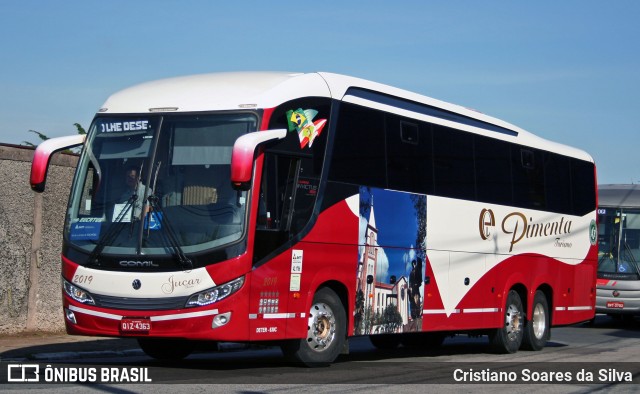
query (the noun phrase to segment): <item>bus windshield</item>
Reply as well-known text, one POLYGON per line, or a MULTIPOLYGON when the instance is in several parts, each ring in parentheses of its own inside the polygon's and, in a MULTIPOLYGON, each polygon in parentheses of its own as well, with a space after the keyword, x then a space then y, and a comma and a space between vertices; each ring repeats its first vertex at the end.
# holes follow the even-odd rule
POLYGON ((230 181, 230 163, 233 144, 239 136, 256 130, 257 118, 253 113, 238 113, 102 117, 96 118, 90 128, 72 188, 64 238, 72 245, 92 254, 133 255, 181 255, 200 252, 230 244, 242 238, 245 232, 246 192, 233 190, 230 181))
POLYGON ((617 279, 627 278, 636 280, 640 278, 640 268, 639 264, 640 258, 640 209, 602 208, 599 211, 599 261, 598 272, 599 276, 605 278, 610 276, 617 279))

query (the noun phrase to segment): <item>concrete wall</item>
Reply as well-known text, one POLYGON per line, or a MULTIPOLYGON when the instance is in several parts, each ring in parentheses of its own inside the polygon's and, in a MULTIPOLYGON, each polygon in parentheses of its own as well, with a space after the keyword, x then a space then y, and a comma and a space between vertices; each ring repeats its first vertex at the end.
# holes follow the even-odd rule
POLYGON ((63 222, 71 183, 77 160, 76 155, 56 154, 49 169, 46 192, 39 194, 31 191, 29 184, 30 167, 34 150, 29 148, 0 144, 0 335, 28 331, 45 331, 52 332, 65 330, 61 302, 60 260, 63 222))

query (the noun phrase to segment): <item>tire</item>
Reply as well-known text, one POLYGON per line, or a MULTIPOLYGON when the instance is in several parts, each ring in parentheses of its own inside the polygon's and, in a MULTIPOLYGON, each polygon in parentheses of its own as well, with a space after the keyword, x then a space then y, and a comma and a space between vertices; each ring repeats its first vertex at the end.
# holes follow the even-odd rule
POLYGON ((373 346, 381 350, 388 350, 397 348, 399 345, 401 340, 400 338, 400 334, 377 334, 375 335, 370 335, 369 338, 373 346))
POLYGON ((531 318, 527 320, 524 332, 522 347, 524 349, 538 351, 545 347, 550 333, 550 319, 548 303, 546 297, 543 292, 537 290, 534 296, 531 318))
POLYGON ((515 290, 511 290, 508 294, 505 306, 503 326, 494 330, 489 336, 490 344, 495 352, 505 354, 509 354, 517 352, 522 343, 524 334, 524 313, 521 298, 515 290))
POLYGON ((430 332, 428 333, 411 333, 403 334, 401 341, 404 347, 410 349, 427 350, 431 350, 436 349, 440 347, 444 341, 447 335, 445 332, 430 332))
POLYGON ((140 347, 144 353, 153 358, 166 361, 173 360, 179 360, 183 359, 192 353, 195 348, 195 342, 186 340, 166 338, 138 338, 137 340, 140 347))
POLYGON ((304 339, 292 340, 282 345, 283 353, 291 360, 311 367, 326 366, 335 360, 343 349, 346 338, 346 315, 343 304, 335 292, 329 288, 321 288, 315 295, 309 312, 307 333, 304 339))

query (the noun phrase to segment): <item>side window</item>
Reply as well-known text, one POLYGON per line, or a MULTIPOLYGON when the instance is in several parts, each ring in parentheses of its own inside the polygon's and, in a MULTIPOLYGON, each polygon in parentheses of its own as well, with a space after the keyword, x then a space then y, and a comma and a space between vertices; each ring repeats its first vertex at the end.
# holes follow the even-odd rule
POLYGON ((507 205, 511 205, 513 200, 511 178, 511 153, 510 144, 504 141, 475 135, 475 156, 477 195, 479 201, 507 205))
POLYGON ((466 199, 475 199, 475 176, 473 154, 473 134, 463 132, 437 125, 433 125, 433 148, 435 183, 435 194, 448 197, 466 199))
POLYGON ((556 154, 546 152, 544 156, 545 192, 546 196, 547 210, 559 213, 572 213, 571 175, 570 158, 556 154))
POLYGON ((542 163, 542 153, 537 150, 514 145, 511 152, 512 162, 512 170, 514 194, 514 205, 524 208, 537 209, 545 209, 546 205, 545 201, 544 186, 544 175, 542 163))
POLYGON ((409 119, 404 119, 395 115, 387 114, 386 119, 387 163, 388 187, 392 189, 427 194, 433 191, 432 142, 430 125, 409 119))
POLYGON ((286 232, 294 234, 301 230, 311 216, 319 185, 319 178, 312 174, 312 161, 308 158, 294 157, 269 153, 265 153, 264 172, 270 176, 263 176, 260 199, 258 219, 258 228, 286 232))
POLYGON ((571 178, 572 192, 574 203, 574 215, 582 216, 596 209, 596 204, 595 197, 596 193, 595 186, 595 171, 593 163, 576 159, 571 159, 571 178))
POLYGON ((385 141, 384 116, 382 112, 347 103, 341 103, 334 140, 331 166, 329 176, 330 180, 361 185, 380 187, 387 187, 386 180, 385 141))
POLYGON ((87 173, 85 175, 85 181, 82 188, 79 208, 78 213, 78 217, 90 217, 92 214, 96 216, 103 214, 104 204, 104 199, 95 198, 97 194, 99 182, 99 178, 92 163, 90 163, 87 169, 87 173))

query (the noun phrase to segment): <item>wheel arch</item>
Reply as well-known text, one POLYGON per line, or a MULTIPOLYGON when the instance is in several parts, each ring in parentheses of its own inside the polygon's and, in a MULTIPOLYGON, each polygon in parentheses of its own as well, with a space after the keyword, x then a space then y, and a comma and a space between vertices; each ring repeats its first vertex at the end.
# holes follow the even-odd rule
POLYGON ((517 292, 521 300, 523 308, 524 311, 528 311, 530 303, 528 298, 528 294, 527 287, 522 283, 516 283, 511 286, 507 292, 507 293, 512 290, 517 292))
POLYGON ((312 302, 313 297, 320 289, 324 288, 328 288, 335 292, 344 308, 346 317, 347 318, 346 325, 346 334, 352 332, 353 328, 353 315, 349 307, 349 298, 350 300, 349 292, 347 286, 343 283, 339 281, 335 280, 328 280, 318 284, 310 295, 309 300, 309 308, 312 302))

